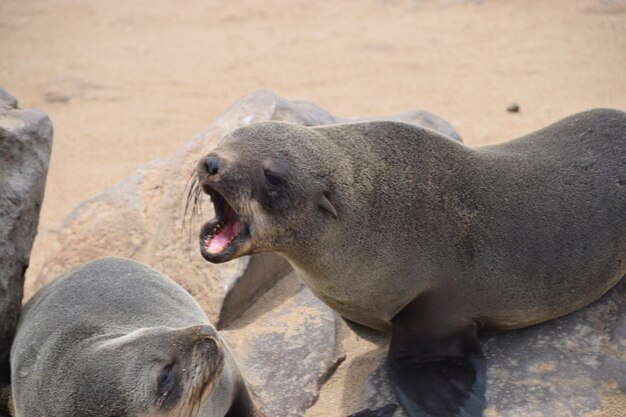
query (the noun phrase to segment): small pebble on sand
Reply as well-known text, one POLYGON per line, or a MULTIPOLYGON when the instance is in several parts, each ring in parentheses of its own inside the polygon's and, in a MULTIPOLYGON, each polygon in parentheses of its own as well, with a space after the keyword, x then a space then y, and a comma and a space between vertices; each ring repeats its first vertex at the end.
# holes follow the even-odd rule
POLYGON ((516 113, 520 111, 520 106, 516 103, 511 103, 506 109, 507 111, 512 113, 516 113))

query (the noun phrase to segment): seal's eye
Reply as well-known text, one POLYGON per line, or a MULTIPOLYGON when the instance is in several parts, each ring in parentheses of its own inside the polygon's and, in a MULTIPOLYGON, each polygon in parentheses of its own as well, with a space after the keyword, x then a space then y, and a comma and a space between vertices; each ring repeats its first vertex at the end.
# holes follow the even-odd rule
POLYGON ((277 186, 282 184, 282 179, 275 175, 267 171, 264 172, 266 180, 270 185, 277 186))
POLYGON ((169 391, 173 383, 174 377, 173 372, 172 365, 167 365, 163 370, 160 375, 158 379, 158 386, 159 392, 163 394, 169 391))

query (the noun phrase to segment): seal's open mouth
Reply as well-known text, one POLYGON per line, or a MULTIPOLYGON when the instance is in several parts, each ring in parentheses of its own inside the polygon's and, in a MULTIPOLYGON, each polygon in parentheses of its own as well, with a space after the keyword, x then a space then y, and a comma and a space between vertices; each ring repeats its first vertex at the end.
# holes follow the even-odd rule
POLYGON ((216 217, 204 225, 201 231, 200 240, 201 252, 203 257, 210 262, 217 263, 229 260, 237 256, 236 252, 238 247, 249 235, 248 228, 232 205, 219 193, 210 187, 204 186, 205 191, 209 194, 214 205, 216 217))

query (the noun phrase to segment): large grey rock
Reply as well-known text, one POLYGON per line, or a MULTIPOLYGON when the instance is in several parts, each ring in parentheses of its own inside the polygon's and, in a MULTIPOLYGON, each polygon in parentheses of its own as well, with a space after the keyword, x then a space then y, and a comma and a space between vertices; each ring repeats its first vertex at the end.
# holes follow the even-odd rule
POLYGON ((484 341, 488 370, 488 389, 489 415, 501 417, 534 416, 540 417, 596 416, 600 413, 610 416, 626 415, 626 279, 620 284, 598 302, 580 311, 562 318, 533 327, 490 337, 484 341))
POLYGON ((356 122, 380 120, 394 121, 417 125, 431 129, 457 140, 462 141, 461 137, 453 126, 445 120, 429 112, 425 111, 417 110, 390 116, 359 117, 347 118, 338 118, 336 122, 356 122))
MULTIPOLYGON (((585 308, 567 316, 531 327, 487 337, 482 340, 487 359, 487 397, 488 407, 485 411, 485 417, 614 417, 626 415, 626 280, 622 280, 618 285, 600 300, 585 308)), ((382 363, 368 379, 364 393, 364 404, 372 406, 395 402, 388 383, 385 367, 382 363)), ((394 417, 406 417, 400 409, 394 417)))
MULTIPOLYGON (((213 216, 212 204, 203 196, 205 214, 193 217, 190 224, 183 221, 187 191, 185 186, 199 159, 217 144, 220 139, 237 128, 251 123, 268 120, 280 120, 309 126, 336 123, 338 119, 311 103, 286 100, 268 91, 257 91, 243 97, 212 122, 208 127, 169 157, 149 163, 137 169, 129 177, 103 193, 80 204, 65 220, 59 234, 59 249, 49 257, 35 283, 35 289, 69 268, 92 259, 105 256, 119 256, 132 258, 150 265, 171 277, 193 294, 220 329, 227 326, 253 304, 256 299, 290 271, 290 267, 282 258, 269 254, 258 255, 256 260, 246 257, 219 265, 210 264, 201 258, 197 244, 197 234, 203 221, 213 216)), ((423 121, 428 127, 447 126, 444 133, 456 135, 454 129, 446 122, 429 113, 414 112, 396 117, 413 122, 423 121)))
POLYGON ((340 351, 337 333, 337 319, 334 312, 310 292, 292 273, 264 297, 263 308, 252 308, 239 326, 245 326, 238 329, 223 332, 232 349, 249 384, 255 393, 262 408, 268 416, 292 417, 303 416, 306 409, 317 401, 319 389, 345 357, 340 351))
POLYGON ((30 252, 37 230, 40 210, 43 198, 52 142, 52 125, 46 114, 36 110, 20 110, 17 106, 17 100, 0 87, 0 382, 4 379, 8 379, 8 356, 19 314, 23 294, 24 274, 29 264, 30 252))

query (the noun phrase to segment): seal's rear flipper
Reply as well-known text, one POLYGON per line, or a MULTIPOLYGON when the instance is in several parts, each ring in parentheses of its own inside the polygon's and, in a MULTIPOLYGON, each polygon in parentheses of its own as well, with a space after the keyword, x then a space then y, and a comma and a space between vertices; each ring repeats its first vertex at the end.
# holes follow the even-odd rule
POLYGON ((367 409, 361 411, 357 413, 353 414, 347 417, 392 417, 395 412, 398 406, 394 404, 389 404, 385 406, 375 410, 367 409))
POLYGON ((477 417, 482 416, 485 405, 485 362, 477 337, 476 325, 472 324, 457 324, 461 321, 438 309, 431 299, 417 299, 402 310, 393 320, 392 338, 388 358, 388 373, 394 391, 400 403, 409 417, 477 417))

